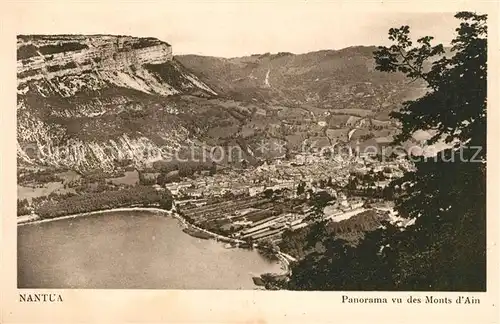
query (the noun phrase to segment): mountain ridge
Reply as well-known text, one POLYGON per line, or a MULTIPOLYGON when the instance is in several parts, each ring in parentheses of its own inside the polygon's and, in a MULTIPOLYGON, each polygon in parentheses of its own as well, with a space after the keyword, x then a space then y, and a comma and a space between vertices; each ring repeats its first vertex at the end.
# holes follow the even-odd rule
POLYGON ((373 56, 374 46, 353 46, 337 50, 322 50, 300 54, 295 54, 286 52, 257 54, 233 58, 208 57, 197 55, 176 55, 175 57, 186 67, 220 92, 243 101, 258 100, 275 104, 294 105, 311 104, 321 108, 355 108, 368 107, 384 103, 379 100, 375 102, 369 98, 377 92, 386 97, 390 97, 392 89, 404 93, 391 103, 392 108, 406 99, 416 96, 411 92, 421 93, 420 86, 408 86, 406 78, 400 73, 389 74, 376 71, 373 56), (358 95, 367 98, 363 103, 358 100, 351 101, 352 95, 358 95), (348 96, 344 96, 347 101, 337 95, 346 95, 346 91, 351 91, 348 96), (365 87, 359 85, 357 90, 354 84, 361 84, 367 82, 365 87), (384 89, 387 85, 391 89, 384 89))
MULTIPOLYGON (((290 147, 299 147, 297 140, 310 138, 336 140, 328 136, 348 132, 340 128, 361 118, 378 127, 389 127, 388 112, 397 109, 401 102, 422 90, 417 84, 408 85, 407 80, 398 74, 375 72, 372 54, 374 46, 355 46, 337 50, 323 50, 301 54, 294 54, 286 52, 257 54, 238 58, 221 58, 192 55, 173 56, 172 45, 159 39, 98 34, 94 35, 18 35, 18 109, 18 162, 33 165, 61 167, 82 170, 98 168, 111 170, 122 160, 130 160, 135 167, 141 167, 175 154, 183 146, 195 143, 211 146, 239 144, 245 151, 256 152, 261 141, 284 140, 294 142, 290 147), (145 157, 143 151, 156 152, 145 157)), ((244 158, 256 160, 253 153, 244 158)), ((388 131, 379 136, 387 136, 393 131, 388 131)))
POLYGON ((17 64, 18 82, 17 114, 18 122, 18 157, 21 162, 76 168, 101 167, 113 169, 114 160, 127 157, 143 162, 137 153, 149 147, 157 147, 151 136, 164 137, 163 146, 173 150, 189 138, 186 129, 177 121, 175 109, 169 106, 165 98, 180 94, 192 94, 209 97, 217 95, 212 89, 187 71, 172 57, 172 46, 155 38, 140 38, 125 36, 52 35, 48 36, 31 35, 18 37, 18 60, 17 64), (133 122, 132 116, 120 122, 119 114, 136 114, 147 109, 149 104, 155 104, 163 110, 162 118, 167 118, 171 121, 158 126, 157 133, 144 136, 143 128, 136 132, 131 129, 133 122), (104 133, 110 131, 99 139, 82 140, 82 136, 91 136, 95 133, 104 133), (64 157, 54 155, 57 150, 64 150, 64 157), (31 158, 24 148, 30 148, 35 157, 31 158))

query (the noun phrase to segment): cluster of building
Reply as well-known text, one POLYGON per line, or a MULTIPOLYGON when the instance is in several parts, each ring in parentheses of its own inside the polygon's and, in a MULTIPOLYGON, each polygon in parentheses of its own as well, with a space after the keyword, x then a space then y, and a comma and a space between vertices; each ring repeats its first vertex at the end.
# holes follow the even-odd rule
POLYGON ((324 190, 333 198, 323 210, 323 218, 338 221, 351 217, 368 209, 366 205, 367 198, 350 195, 341 189, 346 186, 354 174, 383 173, 384 179, 376 182, 377 187, 384 187, 394 178, 402 175, 404 170, 411 166, 403 160, 378 161, 369 157, 358 157, 353 160, 325 159, 313 154, 307 156, 299 155, 286 161, 278 159, 270 163, 264 163, 257 167, 240 170, 232 168, 221 170, 211 176, 194 178, 167 184, 166 188, 170 190, 176 199, 178 206, 199 221, 203 228, 202 222, 217 219, 226 221, 226 228, 231 229, 230 236, 240 239, 256 241, 265 239, 278 240, 286 229, 292 230, 309 225, 314 219, 311 205, 303 202, 312 200, 314 194, 324 190), (281 198, 286 198, 292 201, 303 201, 298 205, 290 204, 286 211, 277 212, 274 206, 280 204, 269 197, 266 203, 262 201, 265 191, 279 192, 281 198), (300 194, 297 190, 300 184, 304 189, 300 194))
POLYGON ((318 186, 319 181, 330 181, 338 187, 343 187, 347 184, 352 173, 363 174, 370 172, 384 172, 385 181, 380 181, 376 184, 382 187, 387 185, 391 179, 402 176, 404 170, 410 167, 405 160, 400 160, 380 162, 367 157, 360 157, 350 160, 343 160, 339 158, 326 159, 314 154, 308 155, 297 155, 292 159, 286 161, 278 159, 269 164, 265 163, 257 167, 245 170, 231 169, 226 169, 218 172, 212 176, 193 179, 185 179, 180 182, 169 183, 165 186, 179 199, 221 197, 229 194, 236 196, 244 195, 255 196, 269 189, 275 190, 287 190, 295 192, 299 183, 303 182, 314 191, 318 186))

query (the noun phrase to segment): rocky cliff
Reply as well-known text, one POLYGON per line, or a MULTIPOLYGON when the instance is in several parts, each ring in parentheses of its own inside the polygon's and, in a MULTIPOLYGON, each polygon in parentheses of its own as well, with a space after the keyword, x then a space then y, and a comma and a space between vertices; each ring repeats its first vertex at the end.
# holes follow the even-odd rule
POLYGON ((190 134, 178 117, 179 113, 169 100, 172 95, 185 94, 208 97, 217 95, 212 89, 184 68, 172 55, 172 46, 155 38, 140 38, 125 36, 93 35, 57 35, 53 36, 33 35, 23 35, 17 37, 17 70, 18 84, 17 117, 18 121, 17 152, 20 163, 56 165, 74 168, 112 168, 116 160, 131 159, 140 164, 159 157, 150 153, 161 150, 168 152, 189 140, 190 134), (148 156, 144 156, 144 151, 148 151, 148 156))

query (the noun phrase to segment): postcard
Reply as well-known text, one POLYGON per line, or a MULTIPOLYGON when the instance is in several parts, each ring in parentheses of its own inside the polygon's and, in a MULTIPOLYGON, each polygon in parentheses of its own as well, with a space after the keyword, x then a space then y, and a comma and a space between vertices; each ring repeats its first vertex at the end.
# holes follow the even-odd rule
POLYGON ((498 105, 498 8, 491 2, 244 1, 80 2, 15 2, 4 5, 2 36, 3 86, 2 137, 2 323, 110 322, 223 323, 498 323, 498 220, 496 216, 498 173, 493 167, 496 157, 498 105))

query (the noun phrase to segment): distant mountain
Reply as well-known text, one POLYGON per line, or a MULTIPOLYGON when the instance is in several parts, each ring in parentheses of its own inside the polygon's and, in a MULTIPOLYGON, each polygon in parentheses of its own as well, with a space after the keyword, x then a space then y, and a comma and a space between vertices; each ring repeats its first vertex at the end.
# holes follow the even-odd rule
POLYGON ((376 112, 395 110, 402 101, 422 94, 421 84, 409 84, 408 80, 400 73, 390 74, 376 71, 373 53, 376 47, 355 46, 339 50, 325 50, 297 55, 291 53, 263 54, 229 59, 191 55, 175 56, 181 63, 204 81, 211 85, 219 94, 243 101, 264 102, 277 105, 296 106, 308 105, 320 108, 335 109, 365 109, 376 112))

